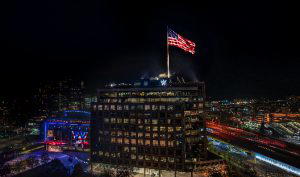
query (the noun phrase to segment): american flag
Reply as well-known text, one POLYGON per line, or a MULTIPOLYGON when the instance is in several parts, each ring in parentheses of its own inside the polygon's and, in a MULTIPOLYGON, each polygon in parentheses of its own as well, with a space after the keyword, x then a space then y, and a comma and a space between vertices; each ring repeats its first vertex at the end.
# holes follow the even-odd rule
POLYGON ((195 43, 189 40, 184 38, 172 30, 170 29, 168 29, 168 45, 173 46, 175 46, 180 48, 184 50, 193 54, 195 53, 195 45, 196 47, 195 43))

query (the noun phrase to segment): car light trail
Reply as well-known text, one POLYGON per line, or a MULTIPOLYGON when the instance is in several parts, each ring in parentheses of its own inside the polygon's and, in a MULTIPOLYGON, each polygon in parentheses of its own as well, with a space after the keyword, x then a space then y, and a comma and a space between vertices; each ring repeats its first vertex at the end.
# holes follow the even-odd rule
POLYGON ((255 158, 259 159, 260 160, 273 165, 279 168, 289 172, 297 175, 300 176, 300 169, 293 167, 289 165, 273 159, 262 155, 261 154, 255 153, 255 158))

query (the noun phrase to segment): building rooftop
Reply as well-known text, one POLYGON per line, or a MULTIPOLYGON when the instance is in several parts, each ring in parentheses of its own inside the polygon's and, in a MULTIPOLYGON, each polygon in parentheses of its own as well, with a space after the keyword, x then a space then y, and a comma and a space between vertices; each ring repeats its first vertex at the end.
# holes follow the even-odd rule
POLYGON ((75 110, 67 110, 62 112, 57 114, 57 115, 53 117, 50 117, 46 120, 49 122, 50 122, 57 121, 55 122, 64 121, 81 120, 86 121, 84 120, 89 121, 90 119, 90 117, 91 113, 87 111, 75 110))
POLYGON ((146 89, 153 90, 166 90, 170 89, 175 90, 179 88, 181 88, 178 90, 184 90, 184 86, 185 87, 190 91, 192 86, 196 87, 193 89, 197 90, 198 85, 204 85, 204 82, 192 81, 185 80, 184 78, 178 75, 173 75, 172 77, 168 78, 163 74, 158 75, 160 76, 155 77, 145 78, 141 78, 131 83, 111 83, 106 85, 105 88, 99 89, 97 90, 99 91, 103 91, 108 89, 112 89, 116 91, 128 90, 132 89, 137 90, 148 90, 146 89))

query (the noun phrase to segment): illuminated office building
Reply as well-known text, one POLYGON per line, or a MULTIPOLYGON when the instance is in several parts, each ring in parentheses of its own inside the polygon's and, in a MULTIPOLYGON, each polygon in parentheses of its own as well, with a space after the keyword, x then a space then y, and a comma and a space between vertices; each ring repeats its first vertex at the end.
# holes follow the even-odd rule
POLYGON ((92 105, 91 136, 91 157, 92 163, 99 163, 135 167, 141 169, 150 169, 178 171, 192 171, 201 165, 201 161, 206 159, 207 153, 207 142, 204 119, 204 110, 205 90, 204 83, 200 82, 181 82, 170 79, 158 78, 143 79, 130 85, 126 84, 110 84, 108 88, 98 89, 97 96, 97 102, 92 105))

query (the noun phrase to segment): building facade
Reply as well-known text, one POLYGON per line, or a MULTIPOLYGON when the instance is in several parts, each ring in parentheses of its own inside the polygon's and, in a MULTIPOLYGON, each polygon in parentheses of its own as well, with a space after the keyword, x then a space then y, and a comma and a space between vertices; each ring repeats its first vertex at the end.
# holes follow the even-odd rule
POLYGON ((205 160, 207 156, 207 143, 204 113, 205 89, 204 83, 200 82, 186 83, 180 83, 164 78, 156 78, 152 79, 143 79, 131 85, 112 85, 108 88, 98 89, 97 102, 92 105, 91 134, 91 162, 140 168, 189 172, 194 171, 197 167, 201 166, 201 161, 205 160))
POLYGON ((41 130, 40 130, 42 138, 45 144, 46 150, 51 151, 76 150, 83 151, 87 151, 89 148, 90 134, 89 136, 90 130, 90 112, 78 110, 66 110, 54 117, 50 117, 46 119, 43 123, 41 130))

